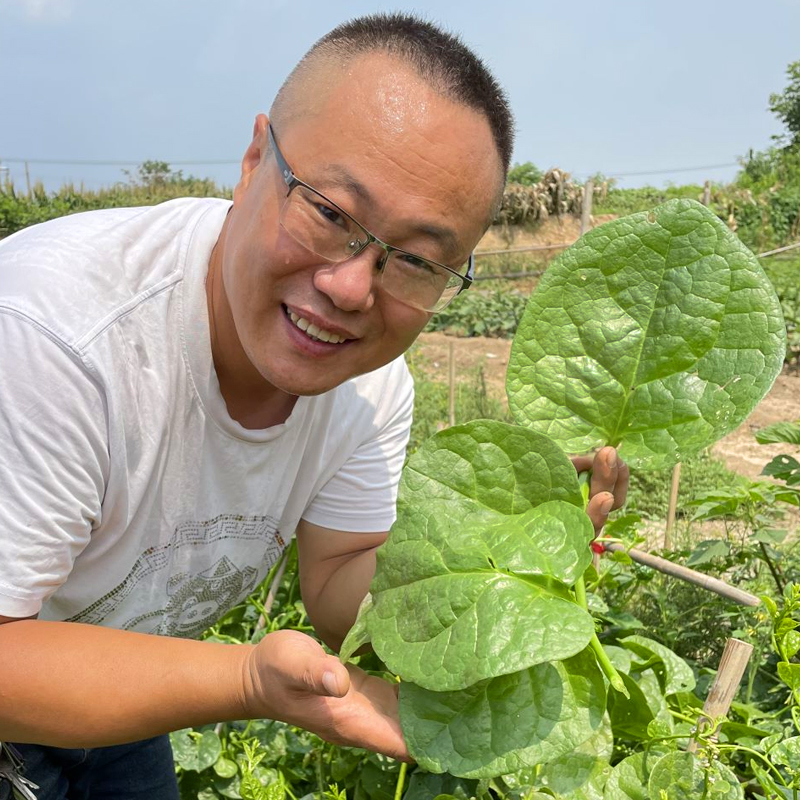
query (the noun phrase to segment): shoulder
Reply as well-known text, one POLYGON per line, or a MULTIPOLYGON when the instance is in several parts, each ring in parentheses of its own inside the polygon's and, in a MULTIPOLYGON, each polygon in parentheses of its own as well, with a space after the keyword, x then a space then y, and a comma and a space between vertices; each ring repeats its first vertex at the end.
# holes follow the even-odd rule
POLYGON ((67 216, 25 229, 0 242, 0 310, 21 315, 46 328, 71 345, 101 320, 114 315, 115 311, 150 295, 161 287, 180 280, 186 251, 193 232, 202 224, 221 224, 230 204, 225 200, 202 198, 185 198, 150 207, 112 209, 88 212, 67 216))

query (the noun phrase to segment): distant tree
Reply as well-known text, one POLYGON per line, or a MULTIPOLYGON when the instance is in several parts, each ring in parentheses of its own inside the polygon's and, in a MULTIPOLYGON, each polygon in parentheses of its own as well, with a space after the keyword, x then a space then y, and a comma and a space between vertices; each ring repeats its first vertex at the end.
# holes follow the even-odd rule
POLYGON ((785 125, 789 134, 789 146, 800 145, 800 60, 789 64, 786 70, 789 82, 783 92, 771 94, 769 98, 769 108, 785 125))
POLYGON ((521 164, 515 163, 508 172, 508 182, 529 186, 540 182, 544 173, 531 162, 529 161, 521 164))

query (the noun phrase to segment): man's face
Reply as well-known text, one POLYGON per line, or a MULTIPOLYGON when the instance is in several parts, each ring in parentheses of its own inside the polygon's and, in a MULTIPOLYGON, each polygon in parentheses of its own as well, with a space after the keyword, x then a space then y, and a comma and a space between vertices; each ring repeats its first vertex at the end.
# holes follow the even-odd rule
MULTIPOLYGON (((485 229, 500 179, 500 163, 487 121, 476 112, 436 95, 415 73, 388 56, 373 53, 322 79, 317 103, 307 103, 282 126, 273 120, 280 149, 297 177, 323 193, 384 242, 449 266, 463 265, 485 229)), ((430 318, 430 313, 410 306, 382 290, 375 265, 383 252, 374 244, 349 260, 332 264, 302 246, 280 225, 279 215, 288 193, 272 153, 267 153, 266 117, 257 120, 254 140, 244 160, 242 178, 236 189, 222 248, 222 279, 237 338, 251 365, 275 388, 292 395, 316 395, 391 361, 407 349, 430 318), (325 333, 310 337, 306 322, 325 333), (331 334, 334 341, 316 341, 331 334)))

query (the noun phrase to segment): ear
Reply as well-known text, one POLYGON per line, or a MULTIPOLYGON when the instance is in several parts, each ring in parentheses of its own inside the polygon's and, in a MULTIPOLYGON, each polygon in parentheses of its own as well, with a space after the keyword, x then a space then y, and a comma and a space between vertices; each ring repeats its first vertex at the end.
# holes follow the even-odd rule
POLYGON ((242 159, 240 180, 234 189, 234 203, 239 202, 239 198, 246 189, 268 148, 268 130, 269 120, 265 114, 261 113, 255 117, 252 139, 242 159))

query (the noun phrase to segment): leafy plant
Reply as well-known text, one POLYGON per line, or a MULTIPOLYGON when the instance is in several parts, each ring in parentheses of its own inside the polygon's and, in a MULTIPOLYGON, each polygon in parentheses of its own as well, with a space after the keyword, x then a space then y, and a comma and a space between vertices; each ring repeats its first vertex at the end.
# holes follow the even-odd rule
MULTIPOLYGON (((782 364, 784 332, 778 301, 757 261, 705 207, 679 200, 654 210, 597 228, 555 262, 532 297, 516 337, 508 377, 509 404, 523 427, 482 420, 444 431, 425 443, 410 460, 402 478, 397 519, 387 543, 380 550, 371 593, 341 651, 345 660, 368 640, 389 669, 401 676, 400 716, 411 755, 428 770, 482 779, 533 767, 540 786, 559 786, 559 759, 586 758, 585 782, 602 784, 608 775, 601 730, 609 725, 616 735, 635 740, 675 735, 665 697, 687 691, 695 684, 691 671, 668 649, 646 639, 626 637, 616 658, 598 642, 584 586, 593 531, 583 508, 587 495, 562 449, 581 450, 610 442, 641 466, 663 466, 710 443, 738 423, 768 389, 782 364)), ((657 772, 656 789, 672 792, 670 775, 678 768, 689 769, 690 780, 674 798, 696 796, 695 762, 671 754, 657 772)), ((697 766, 697 774, 721 787, 728 774, 719 763, 711 770, 697 766)), ((735 783, 718 797, 742 797, 740 786, 735 783)))
POLYGON ((568 451, 585 451, 602 444, 619 445, 621 454, 633 466, 665 467, 699 451, 737 426, 767 391, 781 369, 786 340, 779 302, 758 261, 711 212, 692 201, 671 201, 647 213, 636 214, 594 229, 556 260, 543 277, 526 310, 512 348, 507 379, 510 406, 518 421, 552 437, 568 451))

